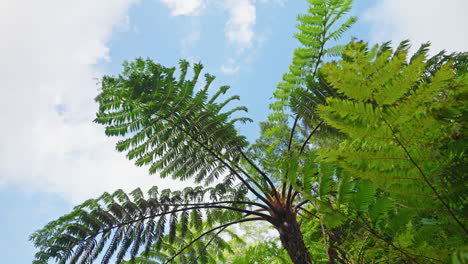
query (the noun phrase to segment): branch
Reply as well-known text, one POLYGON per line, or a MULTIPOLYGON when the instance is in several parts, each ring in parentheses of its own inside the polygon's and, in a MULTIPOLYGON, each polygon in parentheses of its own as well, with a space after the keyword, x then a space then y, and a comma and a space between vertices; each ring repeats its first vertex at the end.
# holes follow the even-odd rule
POLYGON ((241 149, 239 150, 244 159, 257 171, 260 173, 270 186, 270 187, 274 192, 275 197, 278 199, 279 199, 278 192, 277 194, 276 188, 270 178, 251 160, 246 156, 244 152, 241 149))
POLYGON ((238 172, 216 153, 210 148, 201 142, 192 135, 186 130, 182 128, 170 120, 168 119, 164 119, 168 122, 178 129, 179 129, 187 135, 194 141, 216 158, 219 161, 234 173, 237 177, 252 193, 266 204, 271 207, 273 207, 273 205, 264 197, 248 184, 246 180, 243 178, 241 176, 238 172))
POLYGON ((171 204, 159 203, 159 205, 170 206, 207 206, 221 204, 244 204, 256 206, 263 208, 267 210, 270 208, 262 204, 254 202, 242 201, 218 201, 220 202, 202 203, 196 203, 176 204, 171 204))
MULTIPOLYGON (((224 231, 227 227, 226 225, 225 227, 221 228, 222 229, 215 233, 212 238, 204 245, 204 249, 206 250, 206 249, 219 234, 224 231)), ((197 259, 202 255, 198 255, 195 260, 199 260, 197 259)))
POLYGON ((428 185, 437 198, 443 205, 447 210, 451 216, 464 231, 467 235, 468 234, 468 230, 467 229, 460 220, 459 220, 451 209, 449 205, 443 200, 441 196, 435 188, 430 182, 429 180, 421 168, 412 157, 407 149, 404 144, 400 141, 391 125, 390 125, 384 117, 382 117, 382 119, 388 127, 390 130, 395 140, 400 146, 404 151, 409 160, 417 169, 423 178, 424 182, 428 185))
POLYGON ((263 189, 263 187, 251 176, 241 167, 238 165, 234 165, 236 169, 237 169, 245 175, 249 181, 253 183, 265 196, 267 199, 271 197, 269 193, 263 189))
POLYGON ((295 209, 300 208, 300 207, 308 202, 311 202, 309 200, 305 200, 301 202, 295 206, 295 209))
POLYGON ((291 202, 292 204, 292 198, 291 200, 292 196, 293 188, 292 182, 289 186, 287 197, 286 202, 286 203, 288 206, 291 202))
POLYGON ((296 115, 293 125, 292 130, 291 128, 290 136, 288 144, 288 152, 290 151, 291 147, 294 134, 297 124, 299 117, 299 115, 296 115))
POLYGON ((124 222, 119 223, 103 229, 95 233, 80 241, 79 242, 85 241, 94 237, 102 233, 105 233, 115 228, 118 228, 127 225, 133 224, 133 223, 165 215, 179 212, 183 211, 199 209, 208 209, 213 208, 230 210, 244 213, 250 215, 255 215, 264 220, 271 222, 274 220, 271 216, 254 211, 247 210, 239 208, 232 207, 219 205, 205 205, 201 206, 197 206, 181 208, 173 210, 163 212, 158 214, 150 215, 131 220, 124 222))
POLYGON ((231 225, 240 223, 245 222, 251 221, 264 220, 263 218, 259 217, 257 218, 251 218, 243 219, 225 224, 214 228, 203 233, 199 236, 193 240, 188 244, 185 246, 174 255, 165 262, 165 264, 166 264, 172 261, 186 249, 189 247, 204 236, 210 233, 219 229, 227 227, 231 225))
POLYGON ((324 121, 322 120, 311 132, 301 147, 300 152, 300 154, 302 154, 308 142, 315 133, 319 127, 323 124, 324 121))
POLYGON ((351 219, 343 214, 342 215, 344 216, 349 220, 359 225, 375 236, 377 238, 383 241, 401 253, 411 260, 415 263, 420 264, 415 259, 402 249, 398 247, 392 242, 386 239, 382 236, 376 231, 365 223, 366 224, 363 224, 358 221, 351 219))

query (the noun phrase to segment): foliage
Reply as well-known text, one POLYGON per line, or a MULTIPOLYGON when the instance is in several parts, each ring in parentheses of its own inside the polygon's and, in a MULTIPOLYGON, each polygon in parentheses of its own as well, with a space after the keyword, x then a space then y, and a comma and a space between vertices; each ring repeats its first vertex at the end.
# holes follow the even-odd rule
MULTIPOLYGON (((283 192, 278 192, 278 179, 285 179, 271 172, 278 170, 278 165, 270 162, 282 158, 281 149, 258 144, 248 150, 248 141, 233 127, 236 122, 252 121, 246 117, 232 118, 233 113, 248 110, 241 106, 226 110, 228 103, 239 98, 233 95, 220 103, 220 97, 227 92, 229 86, 223 86, 211 93, 208 89, 215 77, 205 73, 205 84, 198 90, 197 81, 203 67, 200 63, 193 65, 193 77, 188 79, 187 75, 190 65, 185 60, 179 63, 179 77, 175 78, 176 69, 164 67, 149 60, 138 59, 133 62, 124 64, 123 74, 116 76, 105 76, 102 81, 102 90, 96 100, 99 104, 96 122, 105 125, 107 135, 124 137, 117 145, 117 150, 126 152, 129 159, 134 160, 137 166, 149 165, 149 173, 182 180, 191 179, 206 186, 179 192, 163 191, 159 197, 155 191, 150 191, 149 198, 144 198, 139 190, 132 193, 136 195, 132 200, 120 191, 112 195, 105 194, 96 200, 90 200, 79 206, 71 213, 51 223, 30 237, 41 251, 36 254, 36 263, 44 263, 53 258, 59 262, 84 263, 95 261, 104 252, 102 262, 107 263, 116 252, 115 262, 120 263, 129 251, 131 263, 186 261, 207 263, 223 258, 205 245, 217 245, 221 248, 228 247, 218 235, 231 225, 251 221, 265 220, 278 229, 283 245, 295 263, 309 263, 310 259, 297 222, 295 205, 303 202, 303 196, 292 192, 292 187, 286 192, 286 184, 282 184, 283 192), (141 244, 145 246, 141 256, 137 257, 141 244), (195 253, 204 259, 191 258, 195 253), (252 196, 258 201, 249 201, 252 196)), ((330 52, 325 45, 330 39, 337 39, 354 21, 353 17, 334 31, 330 31, 333 24, 349 11, 352 1, 310 0, 311 7, 308 14, 300 17, 299 33, 296 37, 307 47, 295 52, 296 59, 292 69, 294 75, 298 69, 316 72, 324 55, 330 52)), ((270 243, 249 248, 249 250, 279 250, 270 243)))
MULTIPOLYGON (((60 260, 67 260, 71 263, 86 263, 95 261, 101 252, 105 252, 101 261, 108 262, 114 254, 119 263, 128 251, 132 260, 143 250, 143 255, 155 257, 160 260, 167 260, 186 244, 185 239, 195 239, 203 229, 212 229, 214 225, 232 222, 242 218, 242 213, 250 212, 244 209, 255 203, 243 202, 217 202, 203 203, 207 195, 214 202, 227 196, 219 194, 219 189, 197 187, 172 192, 167 189, 159 191, 157 187, 152 187, 146 197, 140 189, 136 189, 128 195, 120 189, 112 194, 105 193, 96 199, 91 199, 76 207, 73 212, 50 223, 42 230, 35 233, 32 237, 37 246, 44 246, 44 250, 36 255, 36 262, 46 261, 51 257, 60 260), (164 251, 170 252, 169 256, 163 255, 164 251), (160 251, 156 256, 151 253, 156 251, 160 251), (232 208, 229 212, 223 208, 232 208)), ((207 254, 206 249, 207 242, 217 246, 217 250, 223 250, 227 244, 217 236, 212 243, 209 236, 194 244, 185 252, 187 256, 199 256, 207 254)), ((256 218, 246 218, 242 221, 249 221, 256 218)), ((187 257, 182 256, 182 260, 187 257)))
POLYGON ((190 80, 185 79, 190 65, 186 60, 179 63, 180 77, 176 80, 174 76, 175 68, 167 68, 148 60, 138 59, 134 62, 124 64, 123 74, 116 77, 105 76, 102 81, 102 92, 96 99, 100 106, 95 122, 106 125, 106 134, 110 136, 132 135, 117 143, 117 151, 127 151, 127 158, 136 160, 136 166, 150 165, 150 173, 158 172, 161 177, 170 176, 174 178, 184 180, 191 176, 198 182, 210 183, 227 169, 222 159, 232 163, 240 158, 239 150, 248 144, 244 136, 239 136, 234 126, 235 121, 247 122, 251 120, 243 117, 234 119, 230 118, 233 113, 240 111, 247 111, 246 107, 237 107, 222 113, 223 108, 231 101, 239 99, 239 96, 232 96, 219 103, 215 102, 219 96, 227 92, 228 86, 221 87, 212 96, 208 96, 208 90, 215 77, 205 73, 205 86, 196 92, 196 83, 203 67, 200 63, 193 66, 194 75, 190 80))
MULTIPOLYGON (((381 261, 392 263, 402 262, 419 263, 447 262, 452 252, 462 249, 467 243, 466 220, 466 186, 453 185, 454 182, 466 182, 466 176, 459 166, 467 163, 464 149, 455 145, 466 145, 466 140, 458 132, 463 126, 467 82, 466 71, 460 70, 467 54, 453 54, 443 61, 433 58, 425 59, 428 45, 424 45, 408 62, 407 55, 409 46, 407 41, 403 42, 394 53, 387 44, 368 49, 366 43, 353 41, 344 50, 342 61, 325 64, 322 72, 330 86, 334 87, 339 97, 329 97, 325 105, 319 105, 317 114, 327 123, 347 136, 338 148, 324 147, 318 149, 320 160, 330 163, 343 170, 337 170, 331 183, 326 190, 331 190, 329 197, 317 199, 314 207, 310 208, 310 213, 322 221, 327 231, 329 252, 343 263, 354 262, 361 263, 381 261)), ((308 237, 317 235, 313 231, 308 237)))
POLYGON ((441 52, 427 59, 428 43, 408 59, 409 42, 404 40, 394 52, 389 42, 369 48, 366 43, 354 40, 347 45, 332 46, 356 21, 355 17, 345 17, 351 8, 351 0, 310 0, 308 14, 298 16, 298 39, 302 46, 294 51, 292 64, 274 93, 275 102, 270 105, 272 111, 267 121, 260 123, 261 135, 252 145, 236 130, 236 123, 250 122, 250 118, 238 117, 245 107, 229 108, 229 102, 240 99, 235 95, 222 100, 230 87, 210 88, 215 77, 206 73, 204 85, 197 84, 203 65, 193 64, 193 76, 188 79, 189 63, 181 60, 178 68, 168 68, 148 60, 139 59, 125 64, 122 75, 103 77, 101 92, 96 99, 99 105, 96 122, 105 125, 107 135, 122 137, 116 147, 138 166, 148 166, 151 174, 182 180, 189 179, 202 186, 177 191, 150 189, 146 195, 139 189, 127 194, 120 190, 85 202, 66 215, 50 223, 32 235, 31 239, 39 250, 33 263, 47 263, 53 259, 60 263, 90 263, 99 259, 104 263, 214 263, 432 263, 443 262, 462 263, 466 261, 467 229, 466 153, 466 104, 468 80, 468 58, 466 53, 445 54, 441 52), (229 226, 252 221, 263 221, 277 230, 282 247, 275 241, 262 241, 244 245, 241 238, 229 226))
POLYGON ((240 235, 241 240, 232 240, 228 242, 233 252, 227 252, 224 263, 242 264, 245 263, 268 264, 270 263, 275 264, 287 264, 291 263, 287 253, 280 245, 279 239, 270 231, 275 231, 268 225, 262 225, 257 222, 253 222, 244 224, 234 231, 240 235))

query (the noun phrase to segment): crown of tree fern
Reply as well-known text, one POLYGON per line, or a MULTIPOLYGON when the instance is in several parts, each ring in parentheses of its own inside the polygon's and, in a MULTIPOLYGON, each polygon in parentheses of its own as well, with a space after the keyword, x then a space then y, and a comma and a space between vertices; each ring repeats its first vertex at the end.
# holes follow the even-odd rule
POLYGON ((86 201, 67 214, 34 233, 31 238, 38 250, 33 263, 95 263, 222 263, 230 261, 223 253, 235 254, 235 241, 241 240, 229 226, 253 221, 263 221, 277 230, 282 249, 271 243, 259 243, 245 247, 245 252, 233 258, 239 262, 252 261, 251 254, 266 254, 270 263, 275 263, 274 254, 278 263, 290 263, 284 256, 289 255, 292 263, 441 263, 453 259, 463 261, 467 236, 466 152, 466 104, 468 80, 466 53, 447 54, 443 51, 428 59, 429 44, 425 44, 412 56, 408 57, 409 41, 404 41, 393 51, 389 42, 369 48, 364 42, 353 41, 345 46, 332 46, 357 20, 348 16, 352 0, 309 0, 308 14, 299 15, 296 37, 302 46, 294 51, 292 64, 275 91, 268 121, 260 123, 261 135, 252 145, 235 128, 237 122, 251 122, 249 118, 239 116, 248 110, 244 107, 230 107, 229 103, 240 98, 228 95, 229 86, 211 88, 214 76, 207 74, 201 79, 203 65, 180 61, 178 68, 168 68, 149 60, 138 59, 125 65, 121 75, 102 77, 102 89, 96 99, 99 108, 95 122, 104 125, 106 134, 120 139, 116 147, 138 166, 146 166, 153 175, 193 181, 201 186, 178 191, 151 189, 145 194, 140 188, 128 194, 120 190, 86 201), (228 234, 234 241, 228 241, 220 234, 228 234))

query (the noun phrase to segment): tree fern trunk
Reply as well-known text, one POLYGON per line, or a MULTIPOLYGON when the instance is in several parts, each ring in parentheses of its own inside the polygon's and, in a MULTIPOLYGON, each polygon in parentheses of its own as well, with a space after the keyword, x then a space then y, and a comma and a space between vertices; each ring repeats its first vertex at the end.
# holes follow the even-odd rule
POLYGON ((288 253, 293 263, 298 264, 311 264, 312 262, 309 252, 306 247, 303 238, 299 223, 297 222, 295 214, 291 213, 287 213, 283 218, 282 216, 282 221, 276 225, 276 228, 280 234, 280 238, 282 245, 288 253))

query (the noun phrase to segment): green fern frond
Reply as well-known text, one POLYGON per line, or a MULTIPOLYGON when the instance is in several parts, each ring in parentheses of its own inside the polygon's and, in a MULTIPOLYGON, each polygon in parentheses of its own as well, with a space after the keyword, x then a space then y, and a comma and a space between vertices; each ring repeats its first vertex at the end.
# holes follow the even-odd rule
POLYGON ((251 206, 256 204, 247 201, 243 190, 235 186, 217 197, 218 201, 233 195, 241 201, 232 201, 204 203, 206 194, 215 195, 212 188, 187 188, 182 191, 175 191, 163 190, 159 193, 156 188, 151 188, 146 197, 140 189, 136 189, 128 195, 120 189, 112 194, 105 194, 97 199, 92 199, 76 207, 74 211, 49 224, 44 228, 34 233, 30 238, 40 250, 36 255, 36 263, 46 263, 52 259, 65 263, 87 263, 92 262, 102 255, 102 263, 108 263, 114 256, 116 263, 121 263, 124 257, 129 253, 132 260, 143 251, 143 255, 147 255, 151 247, 164 248, 166 238, 169 245, 180 239, 188 239, 191 229, 201 232, 205 228, 210 228, 214 225, 228 223, 242 218, 242 213, 257 215, 263 215, 249 210, 251 206), (204 225, 203 218, 212 218, 210 226, 204 225), (237 197, 237 192, 241 192, 242 197, 237 197))
POLYGON ((240 117, 232 121, 231 114, 241 111, 247 112, 246 107, 239 107, 223 112, 228 103, 240 97, 232 96, 219 103, 215 102, 217 98, 228 90, 227 86, 221 87, 213 96, 209 96, 207 90, 214 79, 213 75, 205 75, 205 87, 201 90, 195 92, 195 87, 203 66, 199 63, 193 66, 193 76, 191 80, 186 80, 189 63, 185 61, 180 61, 181 71, 180 79, 176 80, 173 76, 175 68, 167 68, 148 60, 137 59, 133 62, 124 64, 124 74, 116 77, 104 76, 102 83, 102 91, 95 100, 101 105, 95 121, 106 126, 106 134, 113 136, 128 136, 117 144, 117 151, 127 151, 128 159, 134 159, 137 166, 150 165, 150 173, 160 172, 162 177, 170 176, 174 178, 183 179, 194 177, 200 182, 208 174, 214 170, 225 170, 227 165, 221 161, 230 162, 239 158, 239 150, 249 145, 244 136, 239 136, 234 126, 235 121, 247 122, 251 119, 240 117))

